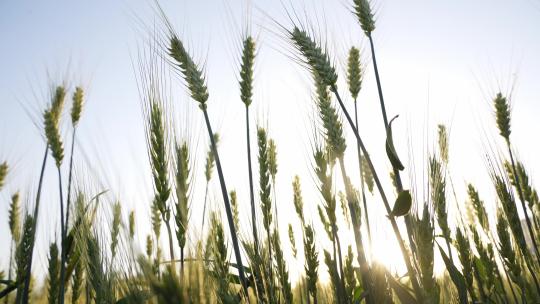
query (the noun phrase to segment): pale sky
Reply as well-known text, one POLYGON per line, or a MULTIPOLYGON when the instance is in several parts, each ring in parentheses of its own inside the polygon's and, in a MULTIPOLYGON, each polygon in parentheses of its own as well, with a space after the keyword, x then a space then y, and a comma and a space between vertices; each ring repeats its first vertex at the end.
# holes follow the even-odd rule
MULTIPOLYGON (((104 189, 110 189, 103 207, 119 199, 126 213, 133 208, 137 212, 138 245, 142 245, 149 230, 149 207, 152 189, 144 136, 144 124, 137 84, 138 59, 155 27, 162 28, 151 1, 99 1, 88 2, 58 1, 0 2, 0 161, 6 159, 13 168, 0 195, 0 231, 8 231, 7 212, 10 195, 17 190, 22 190, 23 201, 32 207, 45 143, 41 136, 41 113, 49 100, 48 86, 65 81, 70 89, 79 84, 85 86, 87 99, 77 136, 76 155, 77 181, 85 186, 92 195, 104 189)), ((513 92, 512 138, 520 158, 530 171, 535 185, 540 186, 535 178, 540 172, 540 144, 535 140, 540 97, 537 74, 540 69, 540 0, 498 1, 394 1, 375 1, 377 22, 374 38, 388 115, 400 114, 394 129, 396 146, 407 168, 402 176, 408 188, 412 183, 408 177, 413 175, 421 186, 427 147, 433 151, 437 123, 451 125, 450 152, 450 170, 459 202, 465 202, 465 182, 475 183, 487 202, 493 198, 483 157, 487 143, 502 144, 496 133, 490 101, 499 89, 504 93, 513 92)), ((360 132, 383 180, 387 193, 392 194, 387 172, 391 169, 384 152, 384 132, 367 41, 351 11, 351 0, 285 1, 254 1, 249 9, 246 1, 160 1, 165 11, 197 62, 205 62, 210 95, 209 112, 214 129, 221 134, 220 151, 228 188, 238 190, 241 212, 242 235, 249 235, 247 176, 244 131, 244 105, 240 102, 237 81, 240 44, 246 18, 259 45, 256 61, 252 126, 259 122, 269 128, 270 136, 277 141, 278 157, 277 199, 280 227, 285 251, 290 253, 285 225, 292 223, 296 230, 297 247, 302 247, 298 221, 293 211, 291 182, 295 174, 301 175, 307 214, 318 224, 316 207, 321 201, 314 184, 311 153, 313 104, 311 83, 307 71, 290 58, 297 54, 276 23, 291 27, 285 11, 292 12, 291 6, 318 31, 338 69, 340 92, 351 110, 352 106, 344 80, 347 50, 353 45, 361 48, 366 68, 365 78, 359 99, 360 132)), ((192 219, 194 240, 200 226, 204 188, 203 166, 208 143, 201 114, 177 78, 173 75, 171 89, 175 126, 180 131, 189 125, 193 143, 197 145, 197 174, 192 219)), ((59 220, 56 169, 49 158, 38 230, 38 249, 34 265, 42 271, 46 266, 46 244, 55 239, 54 230, 59 220)), ((374 254, 391 266, 403 269, 394 254, 397 250, 378 195, 368 196, 373 227, 376 237, 374 254)), ((344 123, 349 145, 346 157, 351 168, 357 167, 354 140, 348 124, 344 123)), ((217 175, 211 184, 211 207, 222 208, 217 175)), ((67 150, 71 131, 67 114, 62 125, 67 150)), ((0 249, 0 265, 7 265, 9 251, 6 245, 0 249)), ((455 201, 449 199, 450 215, 455 214, 455 201)), ((0 242, 7 244, 7 233, 0 233, 0 242)), ((351 169, 348 173, 358 182, 357 170, 351 169)), ((67 182, 67 151, 63 179, 67 182)), ((319 229, 316 236, 322 240, 327 236, 319 229)), ((256 140, 253 132, 252 150, 256 152, 256 140)), ((110 221, 105 210, 102 222, 110 221)))

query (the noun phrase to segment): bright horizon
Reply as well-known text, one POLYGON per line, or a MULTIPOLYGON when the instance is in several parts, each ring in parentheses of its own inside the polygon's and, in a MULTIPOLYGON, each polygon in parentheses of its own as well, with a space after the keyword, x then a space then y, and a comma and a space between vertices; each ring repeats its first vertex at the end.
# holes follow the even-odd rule
MULTIPOLYGON (((137 84, 139 51, 145 51, 154 23, 159 30, 160 22, 149 1, 135 1, 79 3, 60 1, 54 3, 0 3, 0 68, 0 112, 0 161, 6 160, 14 166, 0 197, 0 231, 7 231, 7 210, 11 194, 20 189, 23 203, 33 206, 34 193, 45 143, 40 135, 41 113, 48 102, 48 87, 67 80, 69 89, 82 84, 87 93, 76 146, 76 181, 89 188, 90 194, 109 188, 106 204, 122 201, 125 221, 129 210, 136 209, 139 246, 142 250, 150 226, 147 218, 153 190, 144 134, 144 121, 137 84)), ((462 206, 466 199, 465 184, 469 182, 476 184, 484 201, 493 201, 493 195, 482 153, 488 144, 500 142, 495 126, 491 101, 498 89, 507 94, 512 91, 512 135, 514 144, 523 153, 518 156, 534 176, 540 175, 540 144, 534 140, 540 97, 536 76, 540 68, 540 2, 534 0, 484 2, 457 1, 441 3, 376 1, 377 25, 374 36, 388 116, 399 115, 394 131, 397 149, 406 167, 402 177, 407 187, 421 186, 428 149, 435 152, 437 123, 445 123, 450 129, 450 172, 459 202, 462 206)), ((310 97, 313 91, 308 72, 289 57, 297 54, 270 17, 289 28, 282 4, 256 0, 249 14, 244 1, 227 2, 223 1, 160 1, 169 19, 198 62, 204 62, 210 94, 209 113, 214 129, 221 134, 220 153, 229 190, 237 189, 241 210, 241 236, 249 236, 247 176, 243 122, 244 107, 240 100, 237 81, 243 18, 251 15, 251 31, 257 38, 259 52, 256 60, 252 127, 258 122, 268 127, 270 137, 276 140, 278 153, 277 201, 281 235, 285 252, 290 255, 286 224, 293 223, 298 247, 301 234, 292 202, 292 180, 295 173, 301 176, 306 212, 316 225, 318 238, 327 239, 320 225, 316 209, 321 200, 315 186, 311 155, 313 103, 310 97)), ((296 4, 295 9, 306 12, 310 24, 320 28, 339 75, 338 88, 346 95, 345 72, 346 54, 350 46, 360 47, 365 68, 364 80, 359 99, 360 131, 393 202, 388 173, 390 166, 384 153, 384 132, 367 41, 350 10, 349 0, 296 4)), ((178 131, 188 126, 197 149, 197 171, 190 237, 196 239, 200 225, 204 190, 203 166, 208 143, 200 112, 176 76, 171 76, 171 96, 178 131)), ((48 162, 42 212, 37 236, 38 246, 34 262, 41 273, 46 269, 47 244, 56 238, 53 232, 58 219, 56 184, 53 161, 48 162)), ((379 195, 369 196, 372 231, 381 238, 375 241, 374 255, 388 266, 404 272, 394 235, 390 232, 379 195)), ((210 193, 210 207, 222 209, 218 181, 214 175, 210 193)), ((350 145, 346 151, 347 166, 357 168, 356 149, 350 145)), ((9 248, 0 248, 0 265, 7 265, 9 248)), ((455 215, 455 202, 448 194, 450 219, 455 215)), ((349 144, 355 142, 349 127, 344 121, 344 128, 349 144)), ((68 142, 68 119, 64 119, 64 138, 68 142)), ((354 182, 358 184, 357 170, 349 170, 354 182)), ((293 280, 301 270, 289 269, 293 280)), ((256 148, 255 133, 252 133, 252 149, 256 148)), ((7 233, 0 236, 0 241, 8 242, 7 233)), ((352 109, 352 102, 348 96, 344 102, 352 109)), ((347 245, 352 236, 344 235, 347 245)), ((495 209, 487 208, 491 217, 495 209)))

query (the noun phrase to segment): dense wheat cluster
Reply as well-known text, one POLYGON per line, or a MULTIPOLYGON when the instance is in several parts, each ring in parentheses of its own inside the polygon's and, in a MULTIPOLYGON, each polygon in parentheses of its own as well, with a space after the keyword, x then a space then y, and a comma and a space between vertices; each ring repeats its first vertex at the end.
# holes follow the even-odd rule
MULTIPOLYGON (((493 116, 492 125, 500 135, 503 154, 487 157, 489 175, 496 200, 488 205, 473 183, 466 184, 467 197, 456 199, 450 172, 451 147, 449 131, 444 124, 437 125, 435 149, 425 156, 424 189, 406 189, 401 177, 407 169, 406 155, 395 147, 392 126, 397 116, 388 120, 372 37, 376 34, 375 13, 369 0, 356 0, 349 3, 352 18, 356 19, 369 42, 376 87, 364 87, 364 55, 357 46, 348 46, 343 76, 335 66, 334 57, 319 37, 300 24, 281 25, 282 38, 311 78, 311 103, 317 114, 313 116, 314 129, 305 132, 315 134, 309 161, 312 165, 315 188, 309 189, 301 183, 309 177, 295 176, 287 182, 294 195, 278 204, 296 212, 295 224, 278 217, 276 189, 279 167, 279 152, 286 153, 264 124, 251 125, 250 106, 257 103, 255 73, 259 43, 250 33, 243 33, 238 55, 238 107, 245 106, 245 162, 233 167, 247 169, 250 183, 239 189, 231 189, 220 159, 219 134, 213 131, 208 110, 211 106, 204 66, 198 64, 181 38, 162 14, 164 26, 150 55, 140 59, 138 73, 148 160, 152 172, 140 172, 151 176, 153 199, 147 202, 151 214, 126 209, 120 200, 108 205, 98 204, 104 192, 88 193, 78 182, 73 167, 80 154, 75 147, 77 126, 84 124, 85 90, 83 86, 71 87, 62 83, 51 89, 50 97, 40 116, 45 149, 35 195, 22 192, 9 193, 8 211, 9 237, 9 267, 0 271, 0 298, 3 303, 297 303, 540 303, 540 200, 526 166, 519 158, 512 140, 510 97, 496 91, 492 97, 493 116), (204 122, 205 146, 204 167, 195 161, 195 147, 188 134, 177 135, 173 127, 180 118, 173 116, 162 77, 171 76, 162 72, 165 63, 178 74, 168 80, 181 82, 187 95, 199 106, 204 122), (357 102, 360 90, 377 90, 384 125, 375 126, 385 131, 385 163, 392 171, 382 173, 369 155, 370 147, 364 143, 369 130, 359 130, 358 114, 363 105, 357 102), (47 270, 45 283, 38 287, 34 284, 38 221, 48 221, 42 216, 43 204, 59 204, 60 223, 51 223, 50 227, 60 228, 59 237, 48 244, 46 258, 47 270), (370 227, 377 220, 391 227, 405 270, 401 273, 393 271, 373 258, 372 241, 379 236, 370 227), (204 201, 195 202, 193 175, 200 165, 205 177, 204 201), (54 160, 56 189, 42 188, 48 159, 54 160), (209 186, 216 173, 221 191, 217 209, 209 203, 209 186), (151 223, 151 232, 139 238, 145 240, 144 249, 138 250, 134 244, 139 232, 138 219, 151 223), (386 214, 384 219, 373 217, 368 200, 379 197, 386 214), (447 210, 454 199, 461 205, 458 223, 452 223, 447 210), (58 190, 59 202, 41 202, 41 193, 58 190), (71 95, 70 124, 62 124, 66 97, 71 95), (249 195, 249 209, 239 209, 238 194, 241 190, 249 195), (202 223, 195 223, 190 216, 195 208, 202 210, 202 223), (304 201, 305 191, 316 192, 320 200, 314 202, 304 201), (240 235, 240 219, 249 224, 249 235, 240 235), (437 257, 442 259, 444 271, 438 275, 434 269, 437 257), (102 208, 109 208, 110 219, 96 216, 102 208), (305 207, 314 203, 315 217, 308 216, 305 207), (346 165, 346 154, 354 154, 354 166, 346 165), (110 228, 106 236, 96 228, 105 224, 110 228), (291 281, 291 271, 303 273, 297 281, 291 281), (343 240, 343 231, 353 236, 350 244, 343 240), (393 183, 385 184, 381 176, 390 174, 393 183), (355 141, 346 141, 346 132, 354 133, 355 141), (338 87, 338 77, 342 77, 347 87, 338 87), (287 228, 288 235, 280 235, 280 225, 287 228), (324 272, 329 280, 320 280, 324 272), (163 224, 167 235, 160 233, 163 224)), ((0 192, 18 168, 0 159, 0 192)))

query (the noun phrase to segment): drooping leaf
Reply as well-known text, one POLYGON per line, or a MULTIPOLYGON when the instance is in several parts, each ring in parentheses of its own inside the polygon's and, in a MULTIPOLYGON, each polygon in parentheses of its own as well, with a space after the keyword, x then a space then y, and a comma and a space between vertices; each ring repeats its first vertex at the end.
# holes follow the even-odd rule
POLYGON ((385 147, 387 155, 394 169, 396 169, 400 171, 404 170, 404 167, 398 156, 394 146, 392 135, 392 131, 391 126, 393 122, 398 116, 397 114, 395 117, 391 119, 386 130, 386 142, 385 147))
POLYGON ((410 211, 412 204, 412 198, 409 190, 404 190, 399 193, 397 198, 396 199, 391 215, 396 216, 402 216, 406 215, 410 211))
POLYGON ((437 244, 440 252, 447 269, 449 273, 451 279, 455 285, 458 291, 459 298, 460 304, 464 304, 468 303, 467 294, 467 289, 464 277, 455 266, 452 262, 438 243, 437 244))

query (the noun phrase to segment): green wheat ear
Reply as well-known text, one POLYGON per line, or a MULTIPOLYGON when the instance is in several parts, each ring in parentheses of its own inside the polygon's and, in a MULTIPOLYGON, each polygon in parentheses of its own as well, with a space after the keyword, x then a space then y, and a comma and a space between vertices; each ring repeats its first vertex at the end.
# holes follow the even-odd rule
POLYGON ((59 128, 59 122, 63 107, 66 92, 62 86, 58 86, 55 91, 51 105, 43 114, 45 134, 47 139, 48 144, 58 167, 61 165, 64 155, 64 151, 60 133, 59 128))
POLYGON ((303 211, 303 201, 301 189, 300 179, 298 175, 295 175, 292 185, 293 187, 293 201, 295 209, 296 212, 303 226, 305 225, 305 223, 303 211))
POLYGON ((191 93, 192 98, 197 101, 202 109, 206 109, 206 103, 208 99, 209 95, 203 74, 186 50, 181 40, 173 34, 170 40, 169 54, 177 63, 184 77, 184 79, 191 93))
POLYGON ((348 58, 347 73, 347 79, 349 90, 354 101, 356 102, 359 92, 361 88, 362 80, 362 73, 360 63, 360 52, 356 47, 351 47, 348 58))
POLYGON ((494 102, 496 118, 496 122, 501 136, 507 141, 509 141, 509 137, 511 133, 510 120, 510 107, 505 97, 503 97, 501 93, 497 93, 496 98, 495 96, 494 102))
POLYGON ((235 190, 231 190, 229 194, 230 198, 233 216, 235 227, 240 227, 239 224, 239 209, 237 197, 237 194, 235 190))
POLYGON ((484 203, 480 198, 478 193, 474 186, 472 184, 468 184, 467 188, 467 192, 477 218, 480 225, 484 230, 485 231, 489 231, 489 225, 487 213, 485 208, 484 203))
POLYGON ((322 81, 326 86, 335 87, 337 82, 338 77, 334 67, 331 63, 328 54, 310 37, 306 31, 302 30, 295 26, 293 30, 289 32, 290 37, 294 43, 296 47, 305 58, 309 68, 320 76, 322 81))
POLYGON ((442 160, 445 164, 448 164, 449 156, 449 146, 448 133, 445 125, 439 123, 438 128, 438 141, 440 156, 442 160))
POLYGON ((116 202, 113 207, 113 217, 111 233, 111 242, 110 247, 112 255, 113 260, 116 255, 116 251, 118 247, 118 238, 120 230, 121 220, 121 207, 120 202, 116 202))
POLYGON ((329 161, 332 163, 336 160, 334 159, 343 157, 346 147, 346 141, 343 134, 343 127, 336 110, 332 105, 328 90, 328 86, 324 84, 322 77, 314 71, 313 75, 316 88, 317 100, 317 104, 319 112, 319 116, 323 124, 325 132, 325 137, 330 153, 329 161))
POLYGON ((252 37, 250 36, 244 40, 243 47, 241 62, 240 79, 240 87, 241 99, 244 104, 248 106, 252 103, 253 89, 253 69, 255 57, 255 43, 252 37))
POLYGON ((73 126, 77 125, 80 119, 84 102, 84 93, 82 88, 77 86, 73 95, 73 103, 72 107, 71 116, 73 126))
POLYGON ((148 259, 151 259, 153 252, 153 243, 152 236, 149 234, 148 233, 146 240, 146 252, 148 259))
POLYGON ((6 161, 4 161, 4 162, 0 164, 0 190, 3 188, 5 179, 7 175, 8 171, 8 165, 6 161))
POLYGON ((54 120, 59 121, 62 112, 66 94, 65 88, 62 86, 57 86, 54 93, 50 108, 53 115, 54 120))
POLYGON ((362 29, 367 36, 370 36, 373 31, 374 31, 375 27, 374 15, 371 8, 370 0, 354 0, 353 3, 354 8, 354 12, 357 17, 362 29))
POLYGON ((16 244, 18 244, 19 243, 21 230, 20 223, 20 209, 19 200, 20 202, 19 192, 16 192, 16 193, 12 195, 9 210, 9 215, 8 220, 9 224, 10 232, 16 244))
POLYGON ((57 303, 59 294, 58 289, 59 285, 60 267, 59 252, 58 247, 56 243, 52 243, 49 250, 48 271, 48 297, 49 303, 57 303))
POLYGON ((135 235, 135 212, 133 209, 129 214, 129 235, 131 240, 133 240, 135 235))

